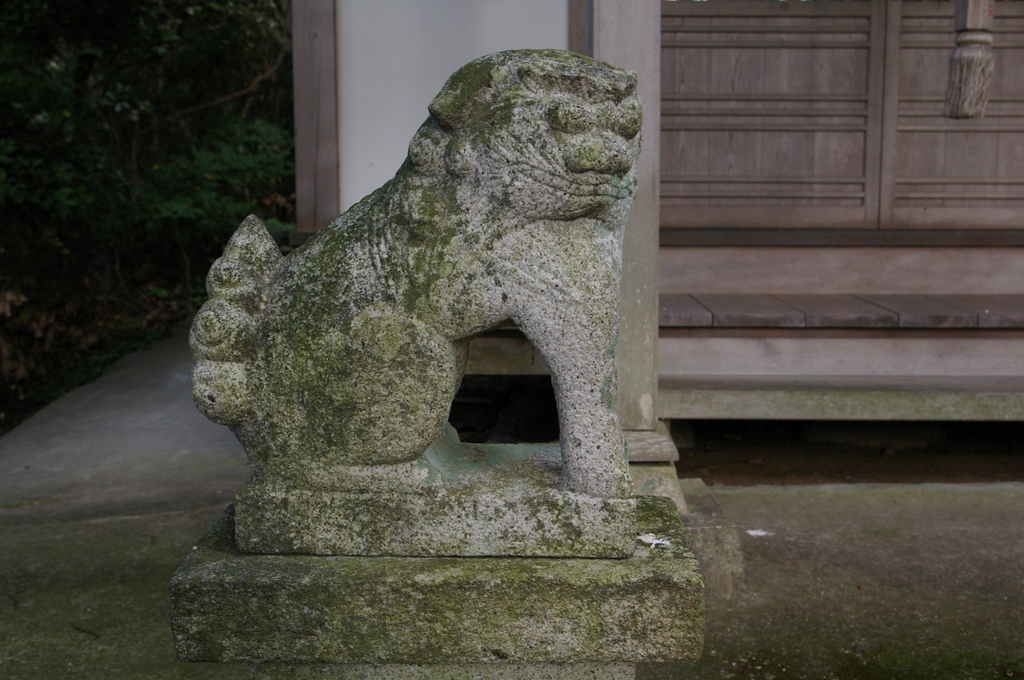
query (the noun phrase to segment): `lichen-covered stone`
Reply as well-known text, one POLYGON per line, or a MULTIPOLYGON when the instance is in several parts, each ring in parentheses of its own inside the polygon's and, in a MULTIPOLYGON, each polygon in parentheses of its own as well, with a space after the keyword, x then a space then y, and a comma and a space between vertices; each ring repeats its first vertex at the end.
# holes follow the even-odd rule
POLYGON ((526 664, 494 663, 490 664, 398 665, 341 664, 319 665, 273 664, 252 664, 252 680, 635 680, 635 665, 619 663, 613 664, 526 664))
POLYGON ((600 498, 565 490, 559 482, 559 447, 539 445, 481 445, 461 443, 451 426, 445 426, 446 437, 428 448, 422 461, 404 465, 348 467, 336 490, 314 490, 283 488, 264 483, 249 483, 237 494, 235 502, 236 545, 245 552, 256 553, 436 556, 445 555, 476 556, 529 555, 551 557, 627 557, 633 553, 636 521, 634 499, 600 498))
MULTIPOLYGON (((298 250, 281 259, 258 219, 247 218, 211 271, 208 283, 211 300, 198 312, 193 329, 195 400, 206 416, 232 427, 249 454, 255 488, 333 494, 335 508, 348 503, 346 483, 354 476, 374 477, 353 468, 378 467, 383 478, 405 478, 428 465, 423 452, 438 442, 465 365, 468 340, 480 333, 511 321, 530 338, 551 370, 560 414, 560 488, 565 493, 628 502, 632 492, 624 443, 617 420, 615 362, 623 228, 634 191, 641 114, 634 74, 576 54, 552 50, 518 50, 481 57, 456 72, 428 108, 431 114, 410 143, 408 158, 392 180, 353 207, 298 250)), ((238 520, 248 537, 260 533, 259 516, 240 512, 238 520)), ((392 554, 430 554, 412 539, 392 554)), ((518 555, 551 554, 549 549, 520 546, 518 555)), ((620 546, 630 533, 616 523, 620 546)), ((323 516, 328 525, 347 515, 323 516)))
POLYGON ((178 657, 192 661, 316 664, 626 663, 695 660, 702 646, 703 618, 702 581, 674 504, 665 498, 639 497, 639 527, 645 540, 635 540, 633 555, 625 559, 329 557, 294 555, 256 555, 239 553, 232 540, 233 518, 229 510, 209 531, 175 573, 171 586, 172 624, 178 657))

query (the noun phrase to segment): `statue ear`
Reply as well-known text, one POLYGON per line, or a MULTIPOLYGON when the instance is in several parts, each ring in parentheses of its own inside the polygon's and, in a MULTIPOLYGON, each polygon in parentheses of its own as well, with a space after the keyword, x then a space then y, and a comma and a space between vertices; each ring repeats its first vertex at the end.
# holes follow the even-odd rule
POLYGON ((487 99, 496 85, 506 80, 509 74, 509 69, 486 58, 482 58, 469 63, 454 73, 428 107, 429 113, 445 132, 452 132, 469 118, 474 108, 487 99))

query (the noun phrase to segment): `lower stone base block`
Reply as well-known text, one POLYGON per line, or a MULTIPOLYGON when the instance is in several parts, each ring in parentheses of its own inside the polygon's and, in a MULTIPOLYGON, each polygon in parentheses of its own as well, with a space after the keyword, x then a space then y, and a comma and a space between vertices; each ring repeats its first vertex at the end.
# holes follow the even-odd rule
MULTIPOLYGON (((697 562, 688 546, 680 516, 672 501, 664 498, 637 497, 639 533, 632 556, 622 559, 538 558, 349 557, 242 554, 234 545, 232 508, 219 519, 181 565, 171 582, 172 625, 178 658, 188 661, 305 664, 438 664, 484 664, 495 672, 521 664, 611 664, 627 666, 639 662, 682 662, 699 658, 703 640, 703 586, 697 562)), ((412 675, 350 675, 365 670, 332 668, 342 678, 463 678, 466 666, 442 674, 412 675)), ((256 666, 259 672, 300 672, 300 667, 278 669, 256 666)))
POLYGON ((501 663, 496 664, 404 665, 337 664, 329 665, 251 664, 252 680, 635 680, 635 664, 515 664, 501 663))

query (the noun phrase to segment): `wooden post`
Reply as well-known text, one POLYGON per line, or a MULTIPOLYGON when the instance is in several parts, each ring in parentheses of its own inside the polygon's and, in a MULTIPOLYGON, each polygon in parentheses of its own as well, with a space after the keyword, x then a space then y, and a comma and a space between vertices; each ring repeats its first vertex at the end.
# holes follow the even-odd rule
POLYGON ((882 229, 890 229, 895 227, 894 221, 897 153, 897 137, 899 117, 900 61, 902 18, 902 0, 889 0, 886 4, 884 57, 879 53, 872 50, 871 59, 878 61, 884 59, 884 83, 883 92, 879 190, 879 211, 878 226, 882 229))
POLYGON ((310 233, 321 229, 337 216, 340 211, 336 36, 334 0, 292 0, 292 13, 296 180, 297 233, 293 234, 296 244, 304 241, 310 233))
MULTIPOLYGON (((638 93, 644 108, 643 148, 638 165, 638 189, 626 229, 623 253, 623 275, 620 309, 621 318, 618 363, 619 417, 634 459, 640 446, 629 431, 652 432, 657 428, 658 343, 659 153, 661 90, 660 61, 661 3, 648 0, 592 0, 589 4, 591 31, 589 42, 594 58, 637 72, 638 93)), ((576 38, 573 46, 585 43, 576 38)))
POLYGON ((956 47, 950 58, 948 83, 944 114, 948 118, 975 118, 984 116, 990 92, 994 69, 993 38, 992 34, 995 0, 956 0, 955 15, 956 47))
POLYGON ((592 0, 569 0, 569 50, 587 56, 593 56, 593 45, 592 41, 593 27, 593 5, 592 0))

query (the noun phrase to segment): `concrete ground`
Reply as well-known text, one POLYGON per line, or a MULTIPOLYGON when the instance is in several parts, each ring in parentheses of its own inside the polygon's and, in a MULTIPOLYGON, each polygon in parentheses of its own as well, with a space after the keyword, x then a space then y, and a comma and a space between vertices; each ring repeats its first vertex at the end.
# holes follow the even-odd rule
POLYGON ((121 514, 212 506, 229 502, 238 486, 248 478, 248 469, 241 446, 227 428, 208 421, 194 407, 191 395, 191 358, 187 343, 187 328, 183 326, 171 337, 145 351, 127 356, 108 368, 99 379, 72 391, 0 438, 0 504, 5 522, 22 518, 108 516, 121 514))
POLYGON ((647 678, 838 678, 971 679, 1024 677, 1024 483, 851 485, 711 487, 716 499, 739 527, 748 588, 730 601, 712 600, 708 603, 705 654, 697 668, 650 668, 647 678))
MULTIPOLYGON (((183 332, 148 350, 121 360, 95 382, 75 390, 0 439, 0 679, 181 678, 246 678, 244 667, 180 663, 174 660, 168 625, 167 584, 177 564, 248 476, 243 453, 228 431, 205 420, 192 408, 188 377, 190 362, 183 332)), ((729 599, 709 599, 705 656, 695 667, 647 666, 637 672, 640 678, 764 678, 1024 678, 1024 483, 980 484, 868 484, 712 487, 715 497, 740 529, 747 587, 729 599)))

